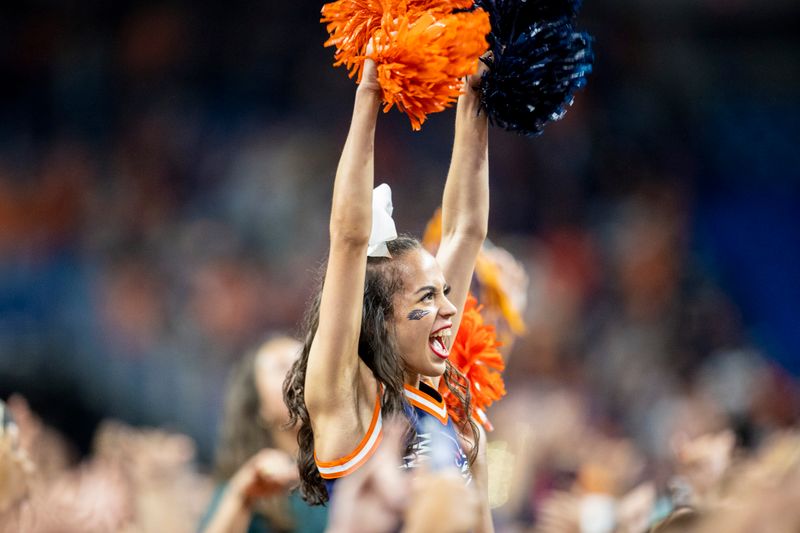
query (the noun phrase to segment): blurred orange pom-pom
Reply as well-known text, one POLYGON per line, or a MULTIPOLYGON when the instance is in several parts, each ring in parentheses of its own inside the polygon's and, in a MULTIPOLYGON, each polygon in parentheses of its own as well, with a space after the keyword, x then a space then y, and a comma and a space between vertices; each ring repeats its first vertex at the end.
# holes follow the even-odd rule
POLYGON ((423 247, 429 252, 434 255, 436 254, 440 245, 442 237, 442 211, 441 207, 438 207, 431 218, 426 225, 423 235, 422 242, 423 247))
MULTIPOLYGON (((450 361, 470 381, 471 405, 471 416, 478 421, 489 431, 492 427, 486 415, 488 407, 507 393, 501 372, 506 366, 498 349, 501 345, 496 336, 495 328, 491 325, 485 324, 480 312, 481 308, 473 296, 469 295, 465 305, 461 323, 450 353, 450 361)), ((454 421, 459 422, 461 417, 461 404, 441 379, 439 387, 439 391, 446 400, 449 412, 454 421)))
POLYGON ((503 287, 501 281, 501 275, 500 267, 487 256, 483 251, 476 260, 475 273, 481 285, 481 299, 488 307, 497 309, 510 328, 513 334, 520 335, 524 333, 526 329, 524 322, 518 309, 514 307, 511 297, 503 287))
POLYGON ((351 77, 356 76, 359 82, 369 42, 373 42, 374 50, 369 57, 375 60, 384 103, 384 113, 394 106, 409 115, 413 129, 418 131, 428 114, 443 110, 454 102, 460 93, 463 78, 476 72, 479 58, 489 47, 485 37, 490 30, 489 14, 480 9, 455 13, 452 11, 471 7, 471 2, 460 0, 446 2, 441 0, 338 0, 322 6, 322 22, 326 23, 330 37, 324 44, 336 47, 334 66, 345 65, 351 77))

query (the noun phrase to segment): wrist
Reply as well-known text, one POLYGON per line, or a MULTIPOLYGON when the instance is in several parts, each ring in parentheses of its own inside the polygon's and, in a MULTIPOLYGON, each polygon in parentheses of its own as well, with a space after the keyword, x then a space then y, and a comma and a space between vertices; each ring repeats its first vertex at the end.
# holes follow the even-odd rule
POLYGON ((485 113, 479 113, 481 105, 480 95, 478 91, 471 88, 465 87, 458 100, 458 111, 464 116, 468 118, 485 118, 485 113))
POLYGON ((377 66, 373 59, 367 58, 364 62, 358 86, 358 92, 365 92, 377 95, 380 95, 381 89, 378 79, 377 66))
POLYGON ((377 100, 379 103, 381 99, 381 89, 380 85, 376 82, 373 81, 367 82, 363 81, 358 85, 356 92, 358 97, 364 97, 377 100))
POLYGON ((371 114, 377 114, 381 103, 381 96, 380 89, 359 85, 356 92, 355 103, 356 109, 367 110, 371 114))
POLYGON ((229 483, 225 491, 225 497, 238 508, 242 510, 250 511, 251 505, 252 503, 247 490, 247 485, 244 480, 238 479, 234 476, 229 483))

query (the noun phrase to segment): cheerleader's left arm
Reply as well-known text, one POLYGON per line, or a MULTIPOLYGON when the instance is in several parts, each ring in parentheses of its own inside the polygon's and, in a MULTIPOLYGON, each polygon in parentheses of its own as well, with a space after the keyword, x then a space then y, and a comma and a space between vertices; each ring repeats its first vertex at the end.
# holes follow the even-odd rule
POLYGON ((442 238, 437 257, 451 291, 448 298, 459 311, 453 320, 453 330, 457 332, 473 273, 476 259, 488 232, 489 197, 488 166, 488 122, 485 113, 479 113, 480 97, 476 87, 480 80, 480 75, 484 68, 482 62, 478 73, 467 78, 457 106, 453 152, 442 199, 442 238))

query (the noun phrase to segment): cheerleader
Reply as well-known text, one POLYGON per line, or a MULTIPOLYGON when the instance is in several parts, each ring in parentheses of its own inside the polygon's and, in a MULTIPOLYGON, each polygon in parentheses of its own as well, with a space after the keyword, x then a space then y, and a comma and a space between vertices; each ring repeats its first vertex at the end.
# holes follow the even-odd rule
POLYGON ((487 233, 489 200, 488 173, 488 126, 485 114, 479 114, 479 96, 474 88, 480 75, 467 78, 458 101, 453 153, 442 200, 442 242, 435 257, 425 251, 416 239, 395 234, 387 185, 373 190, 374 135, 381 99, 375 64, 367 59, 357 91, 351 125, 335 176, 330 224, 330 249, 322 287, 307 312, 303 350, 284 383, 284 395, 294 424, 298 424, 300 487, 303 495, 310 503, 323 504, 334 494, 336 481, 353 473, 368 462, 381 444, 383 419, 402 414, 411 422, 402 467, 411 469, 426 462, 434 468, 452 466, 462 473, 464 483, 473 484, 483 500, 480 532, 492 530, 486 495, 485 439, 476 423, 467 414, 455 425, 437 389, 440 379, 460 401, 462 413, 470 413, 468 381, 448 362, 450 344, 457 332, 477 257, 487 233))

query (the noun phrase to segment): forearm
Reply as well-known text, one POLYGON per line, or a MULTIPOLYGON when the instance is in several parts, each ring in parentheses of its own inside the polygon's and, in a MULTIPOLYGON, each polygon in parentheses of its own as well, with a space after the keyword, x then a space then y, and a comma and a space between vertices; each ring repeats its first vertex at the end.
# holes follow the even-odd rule
POLYGON ((337 169, 333 193, 330 227, 331 239, 341 237, 356 240, 368 240, 371 228, 371 216, 372 190, 374 179, 374 140, 377 115, 380 103, 379 93, 371 88, 361 87, 356 91, 354 108, 349 133, 337 169))
MULTIPOLYGON (((337 406, 342 403, 352 405, 354 385, 357 381, 359 362, 357 351, 362 315, 362 304, 368 244, 372 225, 372 190, 374 179, 373 161, 375 128, 380 99, 379 90, 363 83, 357 90, 350 129, 340 160, 335 179, 330 223, 330 249, 320 304, 318 327, 310 350, 306 374, 305 403, 315 425, 320 422, 324 412, 338 414, 337 406)), ((370 70, 365 64, 365 78, 370 70)))
POLYGON ((468 236, 482 241, 486 234, 488 227, 489 195, 488 174, 488 122, 485 113, 478 114, 480 102, 477 92, 471 88, 466 88, 460 97, 458 102, 453 152, 444 192, 442 206, 442 238, 457 236, 468 236))

